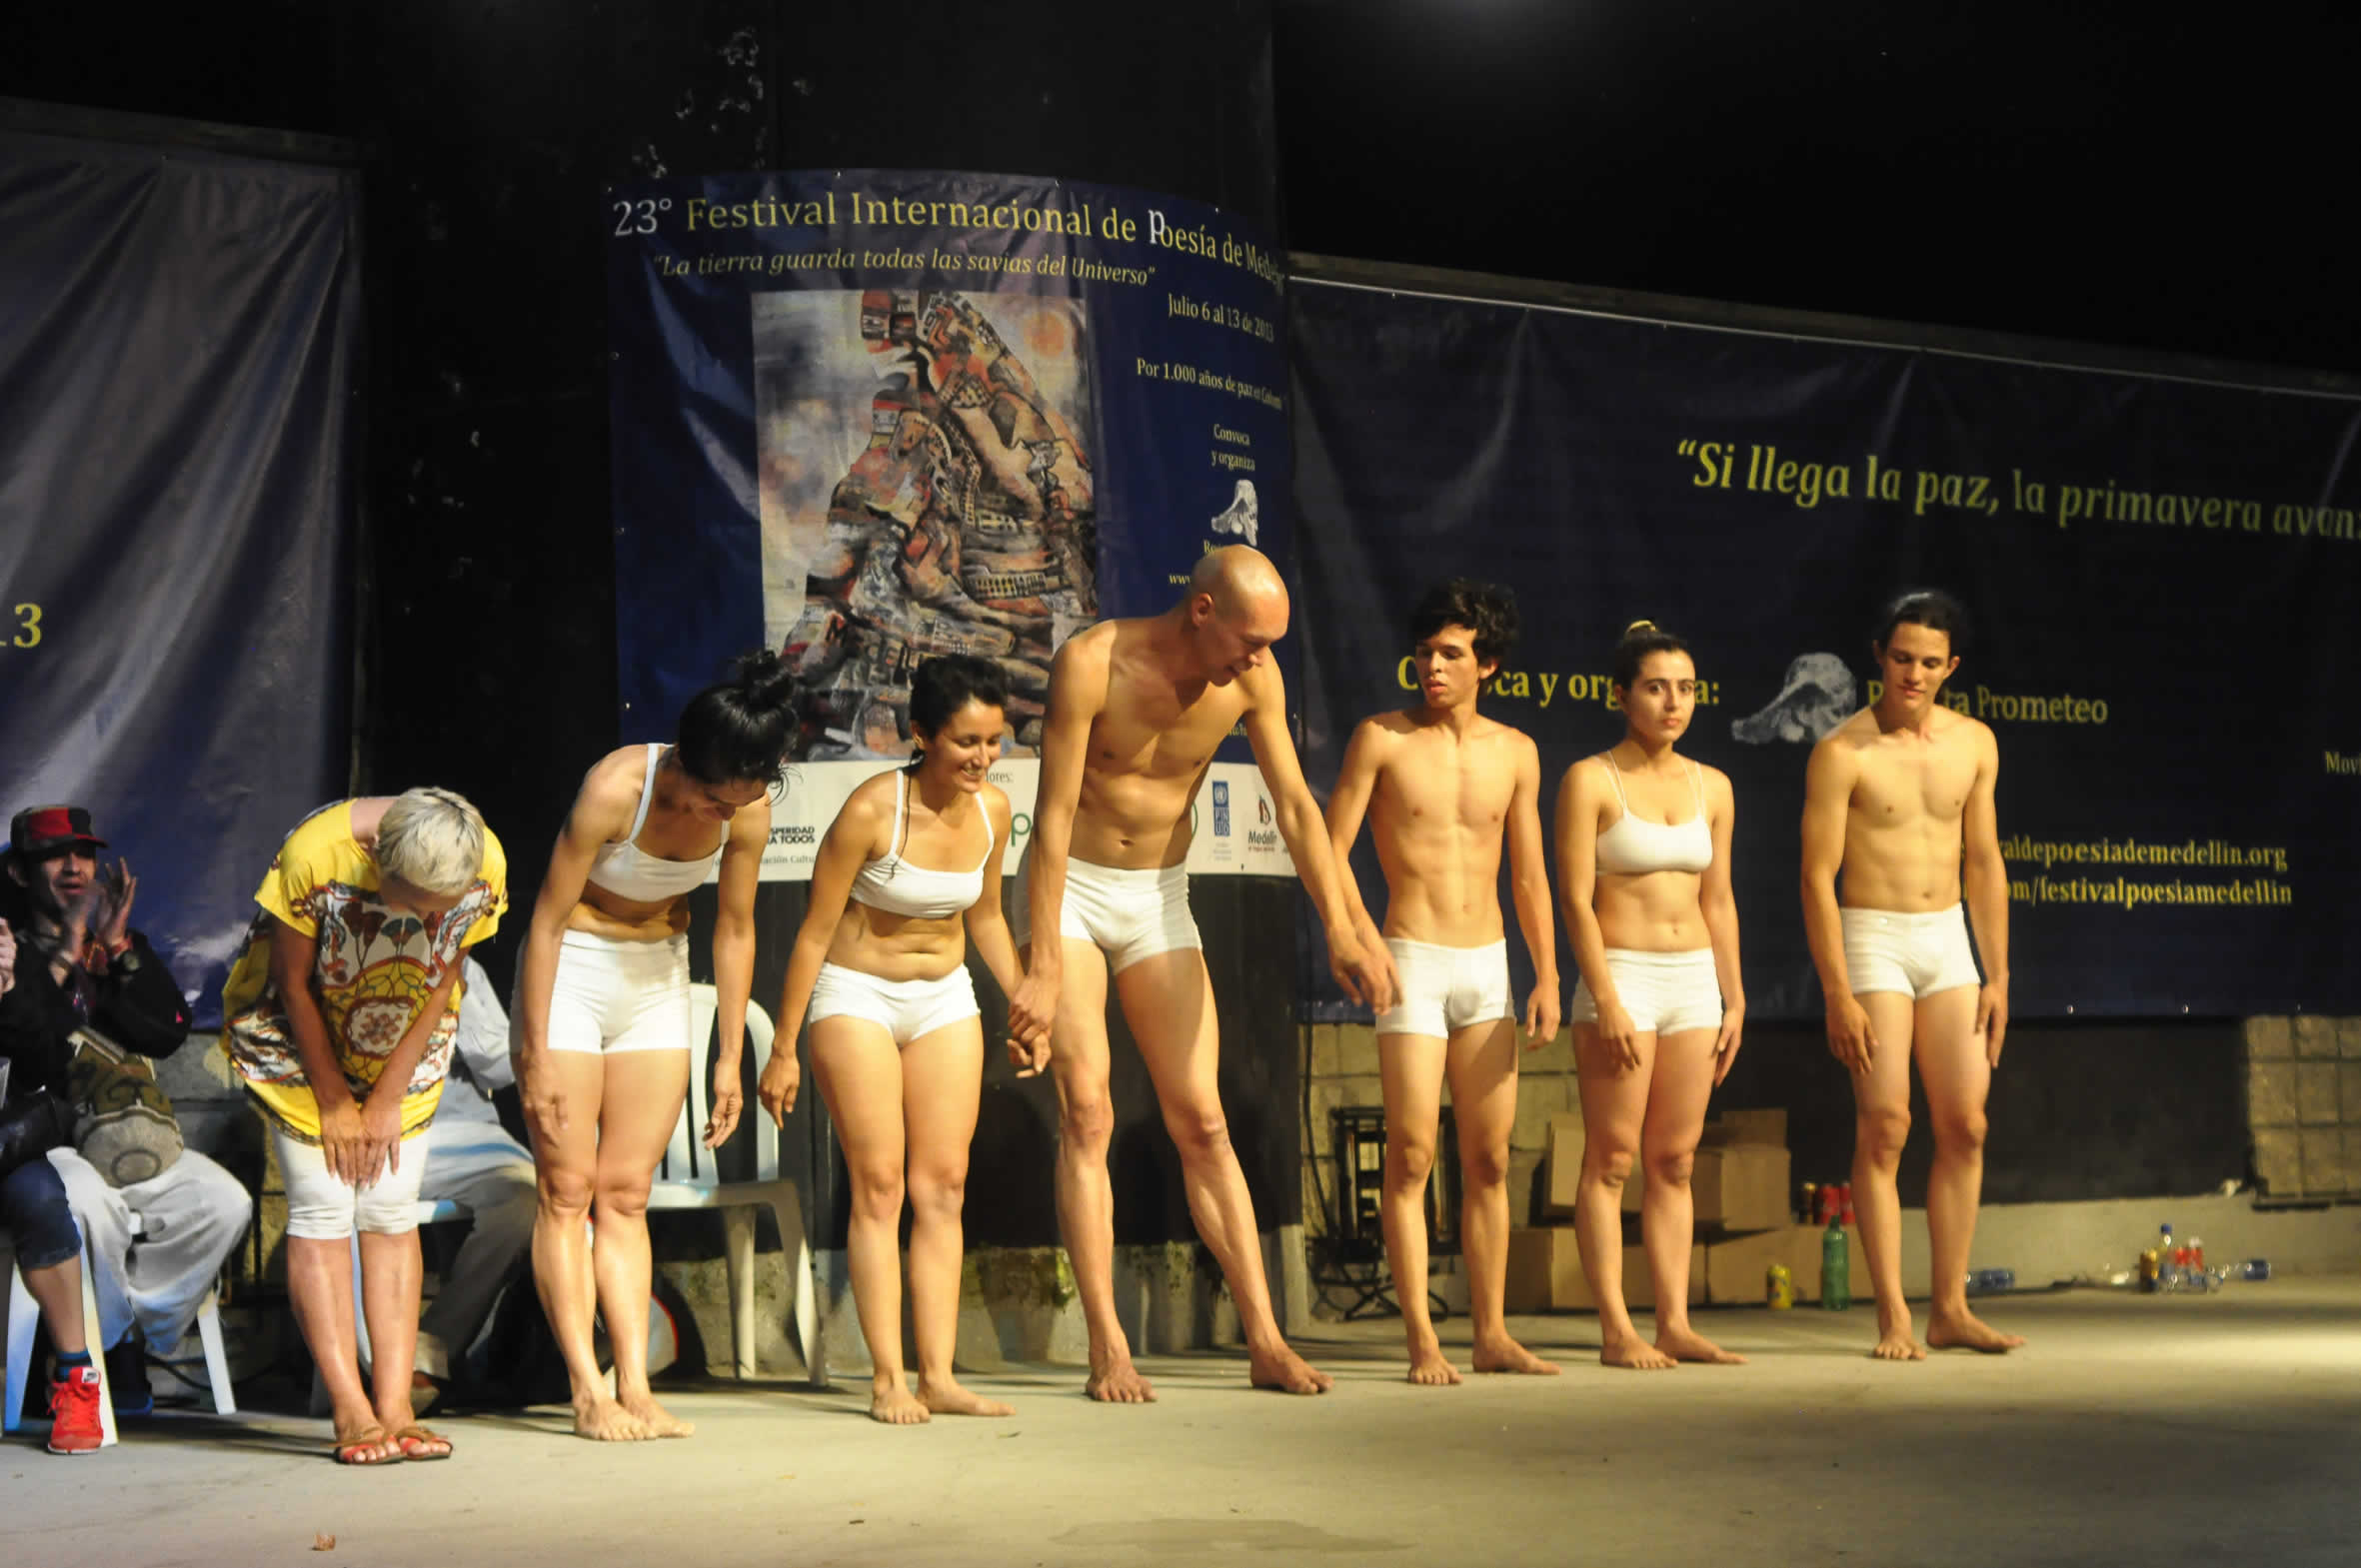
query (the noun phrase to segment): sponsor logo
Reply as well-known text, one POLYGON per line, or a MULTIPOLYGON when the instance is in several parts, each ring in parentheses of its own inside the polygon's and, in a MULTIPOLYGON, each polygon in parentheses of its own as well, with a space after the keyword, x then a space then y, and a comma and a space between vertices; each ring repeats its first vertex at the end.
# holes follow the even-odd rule
MULTIPOLYGON (((1226 837, 1230 835, 1229 811, 1229 788, 1226 781, 1217 781, 1212 782, 1213 821, 1213 830, 1216 837, 1226 837)), ((1267 807, 1264 808, 1264 820, 1268 819, 1267 807)))

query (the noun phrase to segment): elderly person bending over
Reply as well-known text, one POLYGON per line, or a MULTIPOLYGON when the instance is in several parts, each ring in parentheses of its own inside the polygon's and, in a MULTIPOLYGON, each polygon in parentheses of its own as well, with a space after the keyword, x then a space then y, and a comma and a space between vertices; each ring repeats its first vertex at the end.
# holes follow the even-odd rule
POLYGON ((450 790, 417 787, 399 796, 350 799, 317 809, 290 833, 256 895, 261 908, 223 994, 229 1051, 269 1127, 288 1197, 288 1285, 299 1325, 332 1399, 338 1462, 360 1464, 448 1457, 451 1443, 412 1422, 410 1400, 419 1317, 422 1266, 415 1219, 428 1127, 440 1098, 456 1035, 464 949, 491 936, 506 905, 504 854, 474 806, 450 790), (373 1353, 372 1388, 364 1386, 358 1363, 349 1255, 358 1226, 363 1302, 373 1353))

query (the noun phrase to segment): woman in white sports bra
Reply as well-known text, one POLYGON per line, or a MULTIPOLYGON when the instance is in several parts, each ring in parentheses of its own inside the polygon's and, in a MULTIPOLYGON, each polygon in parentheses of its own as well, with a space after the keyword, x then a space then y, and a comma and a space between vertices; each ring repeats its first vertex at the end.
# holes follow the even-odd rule
POLYGON ((1739 1047, 1744 1005, 1728 853, 1735 805, 1728 778, 1674 754, 1695 709, 1694 661, 1682 642, 1643 620, 1628 628, 1615 654, 1614 689, 1627 729, 1617 746, 1568 769, 1556 796, 1555 831, 1561 905, 1580 979, 1566 1015, 1572 1021, 1586 1142, 1576 1203, 1577 1243, 1598 1304, 1604 1364, 1641 1369, 1669 1368, 1679 1361, 1739 1362, 1695 1331, 1686 1312, 1693 1225, 1689 1175, 1712 1088, 1725 1076, 1739 1047), (1652 1347, 1638 1338, 1622 1291, 1622 1195, 1636 1154, 1644 1161, 1642 1236, 1654 1288, 1656 1334, 1652 1347))
POLYGON ((633 745, 609 754, 589 771, 553 847, 518 968, 511 1049, 536 1155, 540 1197, 533 1242, 534 1275, 569 1372, 578 1435, 611 1441, 687 1435, 691 1427, 663 1410, 650 1392, 646 1362, 651 1264, 645 1209, 653 1176, 681 1114, 692 1064, 687 897, 719 868, 719 910, 713 938, 719 1044, 706 1146, 725 1142, 741 1115, 740 1063, 755 951, 754 901, 775 788, 796 728, 791 673, 774 653, 759 651, 739 658, 729 679, 698 694, 682 712, 674 745, 633 745), (617 1386, 610 1398, 593 1349, 594 1308, 605 1315, 617 1386))
MULTIPOLYGON (((981 658, 954 656, 928 660, 914 673, 910 708, 915 754, 906 768, 865 781, 849 797, 819 846, 807 913, 787 970, 774 1049, 757 1090, 762 1106, 783 1121, 800 1087, 794 1043, 808 1020, 814 1072, 841 1141, 853 1189, 849 1252, 857 1311, 874 1366, 871 1415, 890 1424, 924 1423, 937 1413, 1006 1417, 1012 1410, 961 1387, 953 1371, 964 1243, 962 1212, 970 1148, 979 1113, 985 1037, 966 956, 969 937, 1007 994, 1015 992, 1023 973, 1001 899, 1003 857, 1011 835, 1011 802, 987 778, 1006 726, 1007 683, 996 666, 981 658), (906 1188, 912 1213, 908 1271, 919 1371, 915 1392, 903 1377, 901 1218, 906 1188)), ((1026 1047, 1010 1046, 1022 1074, 1040 1070, 1049 1056, 1046 1036, 1026 1047)))

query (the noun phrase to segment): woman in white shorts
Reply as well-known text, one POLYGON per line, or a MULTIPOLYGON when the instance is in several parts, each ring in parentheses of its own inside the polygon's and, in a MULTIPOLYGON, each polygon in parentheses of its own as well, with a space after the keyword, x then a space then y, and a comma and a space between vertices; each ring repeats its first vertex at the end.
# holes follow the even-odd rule
POLYGON ((345 799, 315 810, 287 836, 256 894, 258 911, 223 989, 224 1046, 268 1126, 287 1202, 287 1279, 293 1311, 330 1398, 340 1464, 449 1458, 451 1441, 411 1420, 411 1394, 422 1282, 416 1212, 429 1126, 441 1098, 464 996, 463 951, 493 934, 507 905, 505 856, 473 804, 448 790, 421 787, 398 796, 345 799), (373 1355, 369 1384, 360 1373, 356 1317, 367 1327, 373 1355), (361 1300, 353 1300, 356 1249, 361 1300))
POLYGON ((1576 1205, 1577 1244, 1598 1305, 1604 1364, 1644 1369, 1669 1368, 1679 1361, 1737 1362, 1694 1330, 1686 1313, 1693 1221, 1689 1174, 1711 1090, 1725 1076, 1739 1047, 1744 1006, 1728 853, 1735 805, 1728 777, 1675 755, 1695 707, 1694 661, 1682 642, 1643 620, 1628 628, 1615 654, 1614 693, 1627 722, 1624 739, 1606 753, 1574 763, 1561 782, 1555 812, 1560 899, 1580 978, 1570 1005, 1586 1141, 1576 1205), (1656 1333, 1652 1348, 1635 1332, 1622 1293, 1621 1199, 1636 1153, 1645 1159, 1642 1236, 1654 1288, 1656 1333))
POLYGON ((683 1109, 692 1057, 688 959, 689 893, 720 870, 713 946, 719 1045, 705 1146, 719 1147, 739 1120, 741 1054, 755 949, 754 898, 771 819, 771 795, 795 730, 791 672, 770 652, 743 655, 727 680, 700 693, 684 708, 673 745, 636 745, 613 752, 590 769, 553 848, 519 965, 511 1034, 513 1062, 535 1150, 540 1195, 532 1249, 536 1281, 570 1375, 577 1434, 604 1441, 687 1435, 690 1429, 653 1399, 646 1364, 651 1273, 646 1207, 653 1176, 683 1109), (603 1314, 615 1365, 615 1393, 610 1397, 594 1351, 594 1312, 603 1314))
MULTIPOLYGON (((1005 1417, 1012 1410, 962 1388, 953 1371, 964 1242, 962 1216, 969 1153, 979 1113, 984 1041, 973 983, 964 961, 969 936, 1005 992, 1015 992, 1023 974, 1002 903, 1002 864, 1013 821, 1009 799, 988 778, 1006 726, 1007 683, 990 661, 955 655, 927 660, 914 674, 910 709, 915 751, 907 768, 868 780, 849 796, 819 847, 807 913, 786 974, 775 1050, 757 1088, 762 1105, 780 1120, 792 1109, 801 1078, 793 1043, 808 1020, 815 1074, 840 1138, 853 1189, 849 1252, 857 1311, 874 1366, 871 1415, 880 1422, 915 1425, 938 1413, 1005 1417), (912 1213, 908 1269, 919 1371, 915 1393, 904 1381, 899 1231, 906 1189, 912 1213)), ((1021 1073, 1037 1072, 1047 1059, 1046 1037, 1028 1051, 1011 1044, 1021 1073)))

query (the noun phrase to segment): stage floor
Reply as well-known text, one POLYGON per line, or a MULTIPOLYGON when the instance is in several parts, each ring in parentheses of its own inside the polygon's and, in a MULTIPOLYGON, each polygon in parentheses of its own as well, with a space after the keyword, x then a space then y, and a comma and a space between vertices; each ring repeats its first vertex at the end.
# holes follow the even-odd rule
MULTIPOLYGON (((0 1529, 10 1563, 570 1564, 1168 1564, 1203 1561, 1448 1564, 1828 1562, 2005 1565, 2230 1553, 2248 1562, 2349 1564, 2361 1466, 2361 1277, 2282 1279, 2200 1299, 2089 1292, 2002 1297, 1985 1314, 2032 1341, 2006 1358, 1949 1353, 1912 1366, 1870 1363, 1871 1312, 1700 1311, 1699 1325, 1753 1364, 1642 1375, 1599 1368, 1592 1317, 1518 1318, 1516 1328, 1566 1365, 1559 1379, 1484 1378, 1436 1391, 1403 1384, 1393 1322, 1327 1326, 1302 1346, 1338 1378, 1333 1394, 1306 1400, 1248 1391, 1240 1356, 1154 1357, 1159 1405, 1103 1409, 1081 1398, 1078 1370, 1060 1365, 975 1382, 1019 1407, 1016 1418, 888 1430, 865 1419, 866 1381, 823 1395, 792 1385, 702 1384, 669 1397, 700 1429, 688 1440, 604 1448, 567 1437, 559 1411, 437 1419, 459 1448, 452 1461, 357 1471, 327 1461, 325 1422, 263 1412, 226 1419, 172 1412, 131 1426, 124 1444, 94 1457, 53 1458, 22 1433, 0 1451, 0 1529)), ((1464 1367, 1465 1322, 1444 1327, 1464 1367)))

